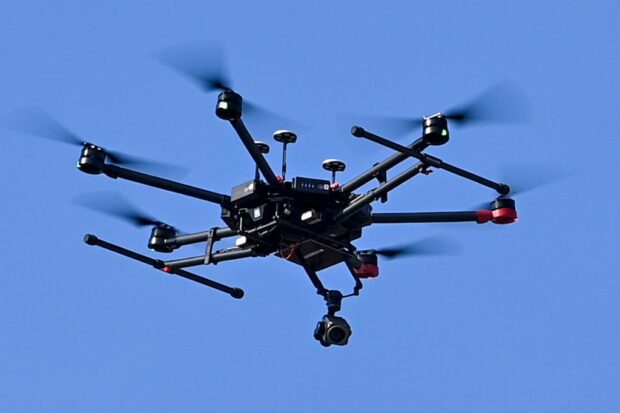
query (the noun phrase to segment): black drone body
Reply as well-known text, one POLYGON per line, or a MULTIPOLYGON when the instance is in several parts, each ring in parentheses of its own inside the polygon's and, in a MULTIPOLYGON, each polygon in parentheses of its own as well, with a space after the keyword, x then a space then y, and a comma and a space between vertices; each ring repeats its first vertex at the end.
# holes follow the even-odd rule
MULTIPOLYGON (((293 131, 275 131, 274 139, 283 145, 282 174, 276 175, 263 155, 269 152, 269 146, 252 138, 242 119, 244 107, 244 100, 219 78, 199 78, 201 86, 210 90, 220 89, 215 115, 231 124, 256 166, 255 178, 234 187, 229 194, 215 192, 147 174, 121 166, 140 161, 90 143, 84 143, 55 121, 38 113, 36 121, 19 119, 13 127, 21 131, 83 146, 77 167, 83 172, 92 175, 102 174, 115 179, 124 179, 206 201, 220 206, 223 226, 192 234, 180 234, 174 227, 128 209, 119 212, 119 202, 108 211, 136 224, 152 226, 148 247, 157 252, 170 253, 187 244, 206 243, 205 253, 182 259, 162 260, 146 256, 103 240, 89 233, 85 237, 85 242, 142 262, 167 273, 177 275, 226 293, 237 299, 244 297, 243 290, 225 285, 187 271, 188 267, 214 264, 232 260, 273 255, 302 267, 318 293, 326 300, 327 312, 316 328, 314 336, 324 346, 347 344, 351 333, 348 322, 335 314, 340 311, 343 298, 360 295, 362 280, 379 276, 378 256, 393 257, 409 253, 408 248, 358 251, 352 243, 361 237, 364 228, 373 224, 390 223, 461 222, 509 224, 517 220, 514 200, 508 197, 510 189, 506 184, 494 182, 450 164, 425 152, 429 147, 446 144, 449 140, 448 121, 463 122, 472 113, 465 111, 429 116, 416 123, 422 127, 422 135, 407 146, 388 140, 356 126, 350 131, 353 136, 369 140, 392 149, 395 153, 343 185, 336 183, 336 173, 345 170, 344 162, 334 159, 323 161, 323 168, 333 173, 331 180, 300 177, 286 178, 286 146, 295 142, 297 138, 293 131), (372 213, 372 202, 387 202, 388 193, 417 175, 427 175, 433 169, 441 169, 496 190, 499 195, 487 208, 469 211, 385 213, 372 213), (345 264, 353 280, 353 290, 347 294, 325 288, 317 273, 338 264, 345 264), (409 158, 416 158, 417 163, 389 179, 386 172, 409 158), (215 245, 222 238, 237 237, 234 247, 215 249, 215 245), (378 185, 364 194, 356 192, 361 186, 376 180, 378 185)), ((105 211, 100 202, 90 206, 105 211)))

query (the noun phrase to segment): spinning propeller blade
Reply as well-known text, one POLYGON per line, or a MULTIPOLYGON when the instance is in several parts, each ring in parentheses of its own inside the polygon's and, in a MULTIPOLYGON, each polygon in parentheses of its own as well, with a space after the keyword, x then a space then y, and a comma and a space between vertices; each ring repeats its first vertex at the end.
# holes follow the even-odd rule
POLYGON ((451 238, 435 236, 432 236, 413 242, 392 247, 372 250, 376 254, 384 257, 388 259, 411 256, 428 256, 451 255, 458 255, 462 250, 460 244, 455 240, 451 238))
MULTIPOLYGON (((570 175, 566 170, 563 170, 557 166, 550 164, 520 163, 503 164, 499 169, 500 182, 508 184, 511 188, 511 192, 507 196, 513 198, 520 196, 527 192, 534 190, 560 180, 570 175)), ((491 202, 484 202, 471 207, 472 210, 489 210, 491 202)))
POLYGON ((3 118, 3 126, 16 131, 38 137, 59 142, 77 146, 81 146, 86 142, 78 137, 77 135, 64 126, 41 108, 35 107, 27 107, 12 111, 3 118))
MULTIPOLYGON (((507 123, 524 121, 530 116, 529 103, 525 93, 515 86, 508 83, 501 83, 491 87, 481 94, 461 105, 451 108, 444 113, 445 117, 460 126, 464 126, 476 123, 507 123)), ((376 127, 381 131, 397 136, 412 132, 422 128, 423 117, 371 116, 358 116, 350 120, 356 120, 357 124, 363 124, 365 120, 371 127, 376 127)))
POLYGON ((106 150, 107 159, 111 162, 118 165, 132 166, 145 171, 151 171, 165 174, 169 176, 181 177, 185 176, 189 172, 188 168, 161 162, 149 160, 147 159, 126 154, 116 151, 110 151, 106 150))
POLYGON ((104 191, 102 192, 95 192, 82 195, 74 199, 74 203, 78 205, 116 218, 129 223, 137 227, 163 224, 163 222, 152 217, 142 212, 119 193, 112 191, 104 191))
MULTIPOLYGON (((174 45, 155 54, 156 58, 165 65, 184 76, 197 85, 206 92, 233 90, 233 83, 226 69, 223 47, 219 45, 197 42, 174 45)), ((243 97, 243 110, 244 116, 268 121, 269 123, 278 124, 280 129, 285 128, 294 128, 298 126, 297 122, 276 114, 256 104, 249 101, 243 97)))
POLYGON ((562 179, 569 175, 568 171, 562 169, 557 166, 550 164, 516 163, 511 163, 500 166, 500 176, 503 182, 508 183, 511 187, 511 192, 509 196, 521 195, 525 193, 539 188, 562 179))
POLYGON ((529 116, 529 103, 525 93, 512 84, 506 83, 501 83, 495 85, 469 101, 463 104, 446 111, 445 117, 461 125, 469 124, 479 122, 497 123, 495 122, 508 123, 517 122, 526 120, 529 116))
MULTIPOLYGON (((54 141, 78 146, 82 146, 87 142, 62 124, 48 113, 39 107, 26 107, 15 110, 4 117, 3 122, 3 126, 16 131, 30 135, 54 141)), ((146 170, 165 172, 169 175, 183 175, 187 173, 187 169, 165 163, 153 161, 115 151, 110 151, 106 150, 107 159, 112 163, 119 165, 131 165, 146 170)))
POLYGON ((167 66, 185 76, 195 83, 202 89, 208 92, 219 91, 232 90, 232 84, 225 70, 222 48, 215 45, 211 45, 202 43, 185 43, 170 47, 156 54, 156 57, 167 66))

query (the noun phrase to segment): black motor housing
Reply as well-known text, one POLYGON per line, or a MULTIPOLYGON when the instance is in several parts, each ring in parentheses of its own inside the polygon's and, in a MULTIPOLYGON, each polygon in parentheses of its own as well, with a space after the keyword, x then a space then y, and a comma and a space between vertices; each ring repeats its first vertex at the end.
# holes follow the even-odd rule
POLYGON ((438 114, 424 119, 423 137, 426 142, 431 145, 437 146, 442 145, 448 142, 449 138, 449 133, 448 129, 447 120, 443 114, 438 114))
POLYGON ((231 120, 240 119, 242 115, 242 108, 243 102, 242 97, 238 94, 232 91, 224 91, 218 95, 218 100, 216 108, 216 115, 220 118, 226 120, 231 120))
POLYGON ((165 240, 176 236, 176 231, 174 227, 161 223, 153 227, 148 243, 148 248, 154 251, 158 252, 167 253, 171 252, 175 249, 173 244, 165 244, 165 240))
POLYGON ((77 166, 81 171, 90 174, 101 174, 101 169, 105 162, 106 157, 106 153, 104 149, 94 144, 86 143, 83 148, 80 157, 78 161, 77 166))

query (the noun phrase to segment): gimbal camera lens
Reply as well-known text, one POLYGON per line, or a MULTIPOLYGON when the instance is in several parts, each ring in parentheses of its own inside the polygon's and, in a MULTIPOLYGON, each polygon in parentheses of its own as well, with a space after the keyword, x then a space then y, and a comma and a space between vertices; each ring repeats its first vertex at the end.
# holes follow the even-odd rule
POLYGON ((327 334, 327 338, 328 338, 330 342, 337 344, 338 343, 343 343, 347 338, 347 333, 345 329, 343 327, 336 325, 337 326, 333 326, 328 330, 327 334))
POLYGON ((321 321, 317 323, 314 334, 314 338, 324 346, 327 347, 331 345, 336 345, 343 346, 347 344, 352 332, 351 328, 344 318, 335 316, 325 315, 321 321))

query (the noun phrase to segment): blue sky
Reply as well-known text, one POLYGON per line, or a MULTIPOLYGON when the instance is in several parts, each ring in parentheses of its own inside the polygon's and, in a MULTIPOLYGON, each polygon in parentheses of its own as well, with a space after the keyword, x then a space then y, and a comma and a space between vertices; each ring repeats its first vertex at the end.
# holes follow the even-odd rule
MULTIPOLYGON (((129 260, 82 244, 86 231, 145 253, 148 229, 138 229, 73 205, 72 199, 93 191, 114 190, 158 218, 192 232, 220 224, 217 207, 128 182, 83 174, 75 169, 78 149, 4 130, 1 135, 2 264, 0 296, 0 408, 6 412, 106 411, 309 411, 345 409, 353 411, 503 412, 618 411, 620 407, 620 281, 618 277, 618 113, 618 2, 354 2, 162 2, 4 2, 0 30, 0 114, 28 105, 40 105, 90 141, 112 148, 184 165, 191 169, 184 182, 222 192, 252 177, 253 166, 231 127, 214 116, 215 94, 204 94, 152 58, 157 51, 183 41, 221 41, 236 89, 248 98, 299 122, 299 141, 289 150, 289 175, 328 177, 319 164, 326 158, 342 158, 349 166, 339 179, 346 181, 392 152, 350 136, 343 114, 429 115, 462 102, 499 82, 510 82, 528 95, 532 115, 527 123, 452 128, 451 143, 429 152, 464 168, 498 180, 506 164, 545 165, 567 177, 516 198, 521 220, 513 226, 384 225, 367 229, 359 248, 381 247, 431 236, 448 236, 464 245, 457 257, 426 257, 382 262, 380 278, 367 283, 361 297, 345 301, 342 313, 354 330, 348 347, 324 349, 311 336, 325 307, 300 268, 275 258, 251 259, 196 271, 247 291, 241 302, 184 280, 167 277, 129 260)), ((376 206, 376 211, 460 210, 493 198, 492 191, 438 170, 428 177, 417 177, 392 193, 390 204, 376 206)), ((349 282, 345 267, 326 270, 325 284, 343 289, 349 282)), ((270 132, 285 125, 248 123, 256 138, 271 142, 270 132)), ((275 142, 269 160, 276 169, 280 161, 275 142)))

